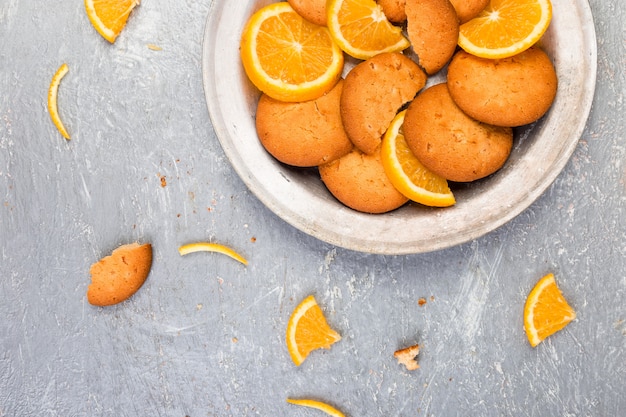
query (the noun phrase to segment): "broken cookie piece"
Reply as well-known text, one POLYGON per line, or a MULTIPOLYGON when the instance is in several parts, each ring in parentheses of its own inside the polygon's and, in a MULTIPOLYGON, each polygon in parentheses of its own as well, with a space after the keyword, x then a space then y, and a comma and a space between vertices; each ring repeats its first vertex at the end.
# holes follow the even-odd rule
POLYGON ((419 353, 419 346, 420 345, 416 344, 394 352, 394 356, 398 361, 399 364, 403 364, 407 370, 412 371, 420 368, 416 358, 419 353))
POLYGON ((454 7, 449 0, 420 0, 420 1, 406 1, 405 11, 407 16, 407 34, 414 51, 418 56, 419 65, 430 75, 434 74, 446 65, 456 50, 459 36, 459 20, 454 7))
POLYGON ((90 269, 91 281, 87 291, 87 299, 90 304, 98 306, 107 306, 119 303, 129 298, 138 291, 145 281, 149 273, 152 262, 152 248, 150 244, 133 243, 120 246, 110 254, 92 265, 90 269))

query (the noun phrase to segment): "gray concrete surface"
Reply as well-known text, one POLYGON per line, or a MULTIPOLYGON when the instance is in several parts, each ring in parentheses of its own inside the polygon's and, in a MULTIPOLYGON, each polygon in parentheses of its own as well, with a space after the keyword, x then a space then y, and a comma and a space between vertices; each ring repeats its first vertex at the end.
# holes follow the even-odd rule
POLYGON ((526 211, 496 231, 461 246, 427 254, 398 256, 368 255, 328 245, 289 226, 262 205, 236 176, 213 133, 204 97, 201 72, 202 36, 212 1, 143 0, 115 45, 110 45, 93 30, 80 1, 1 0, 0 5, 0 416, 315 416, 321 413, 285 403, 287 397, 309 397, 329 402, 351 416, 618 416, 626 414, 626 155, 624 119, 626 20, 623 2, 590 1, 598 42, 598 81, 591 115, 574 155, 552 186, 526 211), (154 264, 145 286, 131 299, 111 308, 95 308, 86 302, 90 265, 119 245, 137 240, 154 244, 154 264), (522 309, 527 294, 542 275, 551 270, 579 317, 565 329, 533 350, 523 332, 522 309), (298 369, 291 363, 283 338, 291 310, 308 294, 314 294, 342 340, 329 351, 316 351, 298 369), (71 67, 59 91, 59 111, 73 139, 67 143, 52 126, 45 104, 49 79, 64 61, 71 67), (178 256, 178 246, 197 239, 228 243, 251 261, 247 267, 215 253, 178 256), (419 371, 408 372, 394 361, 393 351, 417 342, 422 345, 419 371))

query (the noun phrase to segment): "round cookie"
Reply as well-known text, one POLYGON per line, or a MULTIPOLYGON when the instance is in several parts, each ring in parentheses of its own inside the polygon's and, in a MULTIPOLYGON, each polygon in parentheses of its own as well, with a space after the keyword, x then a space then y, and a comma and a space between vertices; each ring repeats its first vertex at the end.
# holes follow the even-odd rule
POLYGON ((493 126, 476 121, 461 111, 450 96, 446 83, 441 83, 425 90, 411 103, 407 110, 403 126, 404 135, 410 149, 426 168, 450 181, 461 182, 470 182, 487 176, 500 169, 507 159, 512 148, 513 136, 511 128, 493 126))
POLYGON ((461 24, 462 24, 474 18, 489 4, 489 0, 450 0, 450 2, 453 6, 456 11, 458 17, 461 24))
POLYGON ((375 153, 370 155, 363 153, 357 149, 334 161, 320 166, 319 171, 322 180, 330 192, 343 204, 357 211, 374 214, 389 212, 405 204, 409 200, 398 191, 394 187, 386 175, 381 160, 379 147, 375 153))
POLYGON ((455 52, 457 46, 459 33, 459 22, 456 11, 449 0, 421 0, 419 1, 407 1, 405 7, 407 18, 407 33, 414 52, 418 55, 420 65, 429 75, 437 72, 446 65, 455 52))
POLYGON ((327 26, 326 5, 326 0, 287 0, 294 10, 301 16, 307 20, 318 25, 323 26, 327 26))
POLYGON ((289 165, 301 167, 311 167, 332 161, 350 152, 353 146, 344 131, 340 113, 340 103, 342 88, 344 83, 341 79, 332 90, 315 100, 297 103, 289 103, 276 100, 263 94, 258 103, 256 115, 256 128, 260 141, 267 151, 278 160, 289 165))
POLYGON ((463 51, 458 52, 452 60, 448 68, 447 81, 451 96, 459 107, 470 116, 482 122, 499 126, 508 126, 513 127, 528 124, 537 120, 547 112, 555 98, 557 89, 557 77, 555 69, 548 55, 536 46, 531 48, 513 57, 496 60, 485 59, 476 57, 463 51))
POLYGON ((400 53, 382 53, 356 65, 346 76, 341 101, 341 116, 345 130, 352 143, 364 153, 373 154, 382 141, 382 136, 400 108, 413 99, 418 92, 425 86, 426 76, 415 62, 400 53))
POLYGON ((406 21, 407 15, 406 17, 405 6, 406 0, 378 0, 378 3, 382 9, 384 14, 390 22, 397 23, 402 23, 406 21))

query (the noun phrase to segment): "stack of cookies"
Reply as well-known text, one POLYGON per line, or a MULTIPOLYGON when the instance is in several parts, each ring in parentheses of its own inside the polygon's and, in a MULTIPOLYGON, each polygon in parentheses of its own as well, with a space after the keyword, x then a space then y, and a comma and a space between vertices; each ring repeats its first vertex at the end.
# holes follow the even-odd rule
MULTIPOLYGON (((378 0, 379 5, 390 22, 403 25, 411 45, 411 54, 386 52, 358 62, 332 90, 318 99, 301 103, 285 103, 261 94, 256 114, 256 126, 259 138, 266 150, 280 162, 297 167, 318 167, 321 179, 333 196, 345 205, 360 212, 373 213, 389 212, 407 203, 408 198, 396 190, 385 174, 380 151, 382 138, 398 111, 407 109, 402 130, 408 146, 417 159, 431 172, 452 182, 472 182, 494 174, 506 163, 514 143, 514 128, 534 122, 547 112, 556 96, 557 78, 554 66, 547 54, 535 45, 512 57, 497 59, 479 58, 458 48, 459 26, 480 14, 490 0, 378 0), (445 82, 426 87, 429 77, 445 72, 445 82)), ((288 0, 293 8, 306 19, 320 25, 324 25, 326 0, 288 0)))

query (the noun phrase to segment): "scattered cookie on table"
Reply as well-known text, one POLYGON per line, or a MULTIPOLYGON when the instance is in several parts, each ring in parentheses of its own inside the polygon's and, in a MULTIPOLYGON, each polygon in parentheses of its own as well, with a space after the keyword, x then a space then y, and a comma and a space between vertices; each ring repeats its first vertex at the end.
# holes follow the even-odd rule
POLYGON ((394 356, 398 361, 398 363, 404 365, 407 370, 411 371, 419 369, 419 364, 417 361, 417 357, 419 353, 419 345, 417 344, 403 349, 398 350, 394 352, 394 356))
POLYGON ((90 267, 91 281, 87 291, 87 298, 89 303, 98 306, 107 306, 116 304, 126 300, 136 293, 144 283, 150 271, 152 260, 152 248, 150 244, 134 243, 123 245, 114 250, 111 255, 103 258, 90 267))

